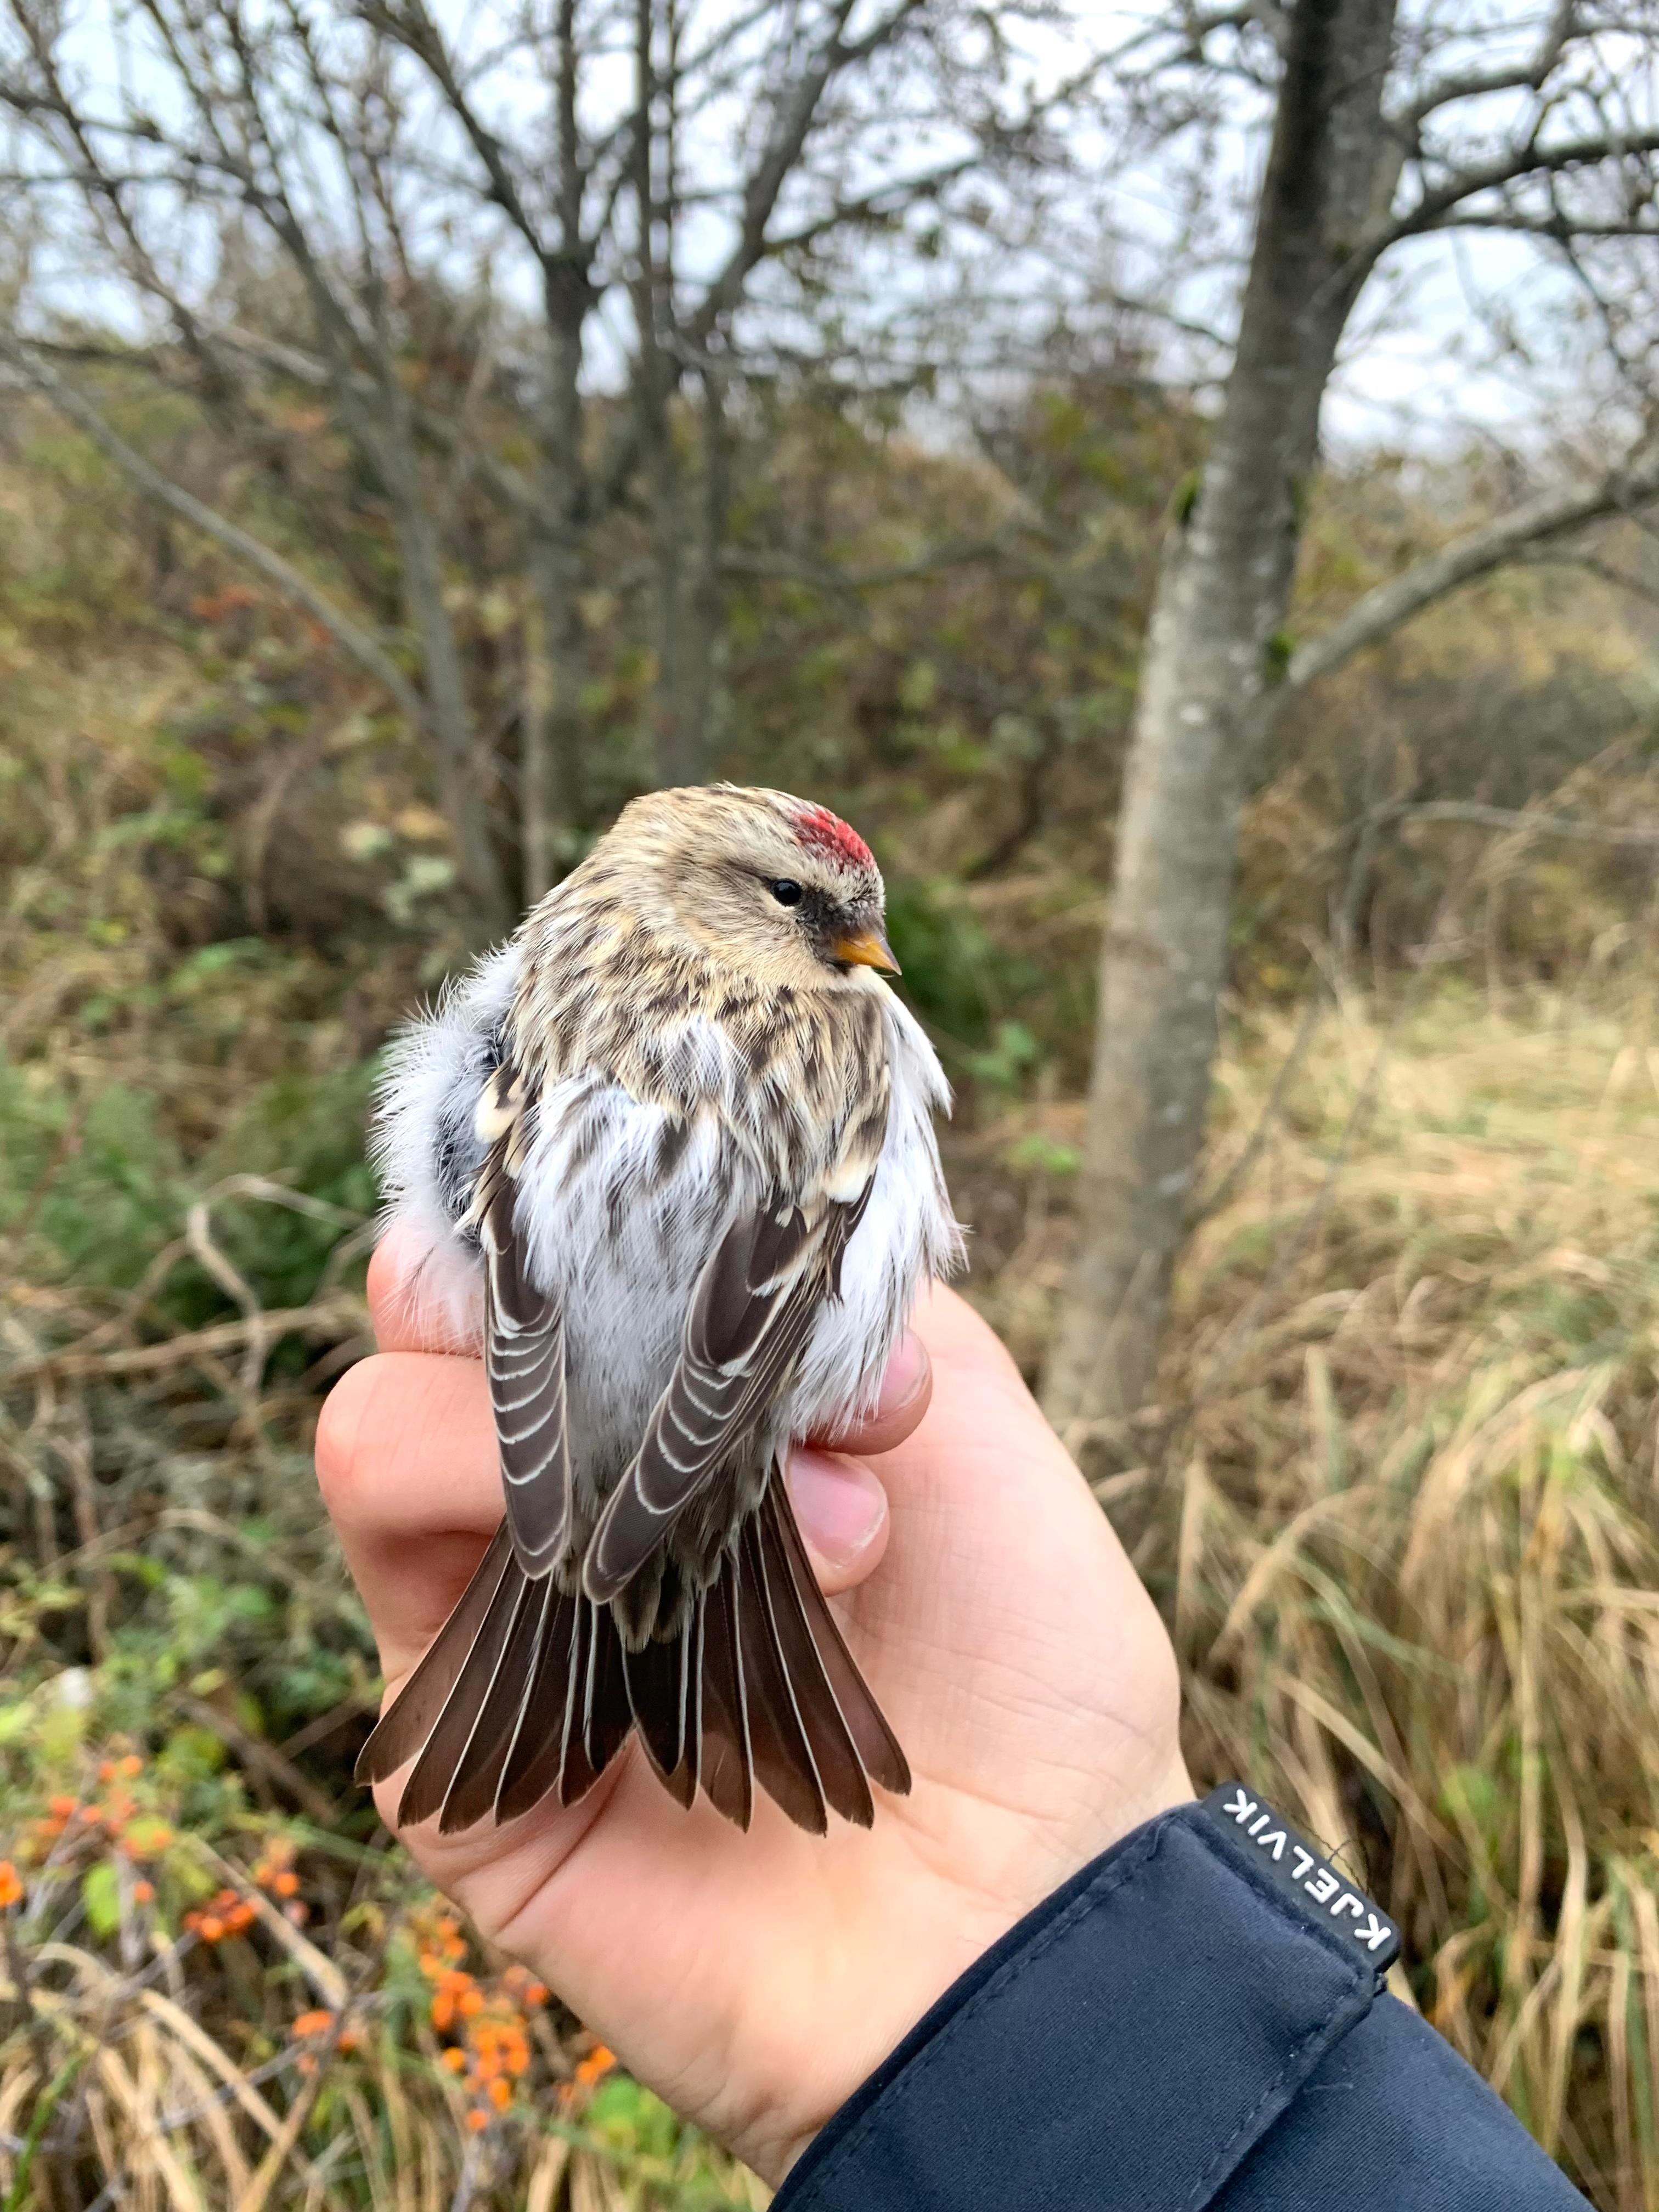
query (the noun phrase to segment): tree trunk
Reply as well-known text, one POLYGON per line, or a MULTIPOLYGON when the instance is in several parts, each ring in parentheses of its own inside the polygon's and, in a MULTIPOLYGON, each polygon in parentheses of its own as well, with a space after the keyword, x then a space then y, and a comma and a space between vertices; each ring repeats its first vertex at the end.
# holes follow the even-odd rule
POLYGON ((721 719, 721 681, 726 618, 726 600, 722 565, 730 506, 731 459, 725 412, 726 380, 722 370, 712 363, 704 366, 701 379, 703 398, 703 469, 699 504, 694 577, 685 599, 684 686, 687 753, 696 761, 697 778, 706 778, 718 758, 721 719))
POLYGON ((1238 819, 1271 690, 1284 672, 1282 635, 1323 393, 1343 327, 1367 270, 1352 252, 1376 194, 1392 179, 1382 107, 1395 0, 1300 0, 1290 17, 1289 43, 1233 364, 1210 459, 1189 510, 1171 526, 1149 628, 1119 828, 1110 914, 1102 953, 1098 1020, 1080 1192, 1080 1243, 1045 1389, 1047 1408, 1058 1425, 1127 1415, 1146 1399, 1203 1137, 1220 988, 1224 980, 1238 819))
POLYGON ((697 783, 708 778, 714 755, 716 711, 726 612, 721 561, 726 533, 730 489, 722 374, 708 366, 702 372, 703 447, 702 476, 692 477, 675 444, 665 380, 659 388, 654 414, 643 432, 653 542, 653 603, 658 666, 655 700, 657 778, 665 787, 697 783))
POLYGON ((562 262, 547 270, 544 307, 550 347, 549 383, 542 415, 538 496, 529 552, 530 583, 538 610, 526 636, 526 706, 522 751, 525 897, 532 903, 552 886, 559 872, 558 830, 575 821, 580 801, 581 695, 586 680, 585 634, 580 599, 587 576, 590 490, 584 450, 585 422, 580 387, 584 327, 592 297, 584 270, 562 262))
POLYGON ((520 774, 521 825, 521 894, 526 907, 534 905, 553 884, 556 868, 556 802, 554 796, 551 725, 556 688, 548 650, 544 605, 533 582, 523 615, 520 774))
POLYGON ((584 629, 580 601, 586 571, 585 525, 570 513, 560 489, 548 483, 543 490, 544 512, 531 553, 531 586, 538 604, 526 642, 526 716, 523 739, 524 894, 530 903, 542 896, 562 872, 560 832, 573 824, 579 812, 581 731, 581 693, 586 679, 584 629))
POLYGON ((510 925, 511 913, 506 882, 489 834, 487 814, 476 775, 474 739, 460 655, 444 595, 441 553, 416 485, 403 480, 402 468, 385 471, 395 512, 405 606, 421 641, 428 723, 435 742, 437 777, 441 803, 453 837, 460 881, 483 927, 497 935, 510 925))
POLYGON ((657 781, 661 787, 672 787, 701 781, 704 770, 689 696, 684 548, 684 507, 682 461, 675 448, 666 377, 659 354, 653 349, 641 367, 644 452, 653 543, 653 624, 657 668, 654 691, 657 781))

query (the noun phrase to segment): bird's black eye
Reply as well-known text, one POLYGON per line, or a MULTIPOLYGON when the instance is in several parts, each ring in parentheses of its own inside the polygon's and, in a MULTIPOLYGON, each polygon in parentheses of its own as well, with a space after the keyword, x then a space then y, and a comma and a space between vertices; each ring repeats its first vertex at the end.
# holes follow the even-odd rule
POLYGON ((788 908, 800 905, 804 894, 801 884, 792 879, 775 879, 769 884, 769 889, 778 903, 788 908))

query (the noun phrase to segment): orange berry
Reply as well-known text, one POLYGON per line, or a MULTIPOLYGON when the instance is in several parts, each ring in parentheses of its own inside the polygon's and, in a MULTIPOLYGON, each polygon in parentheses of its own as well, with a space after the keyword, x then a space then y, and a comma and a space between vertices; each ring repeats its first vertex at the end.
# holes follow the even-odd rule
POLYGON ((475 2017, 483 2009, 484 1999, 482 1992, 475 1988, 468 1988, 462 1991, 458 2001, 459 2009, 462 2015, 468 2018, 475 2017))
POLYGON ((468 2112, 465 2117, 465 2124, 469 2130, 475 2133, 481 2132, 489 2125, 489 2115, 486 2112, 475 2109, 468 2112))
POLYGON ((23 1885, 11 1861, 0 1861, 0 1910, 8 1909, 21 1901, 24 1893, 23 1885))
POLYGON ((154 1901, 155 1894, 154 1886, 147 1880, 140 1880, 134 1884, 132 1893, 134 1902, 139 1905, 147 1905, 154 1901))
POLYGON ((512 2101, 512 2091, 510 2084, 506 2079, 498 2077, 491 2081, 488 2086, 488 2094, 490 2101, 498 2112, 504 2112, 512 2101))
POLYGON ((432 1999, 429 2009, 429 2016, 432 2026, 441 2032, 447 2031, 453 2022, 454 2013, 453 2001, 446 1995, 440 1993, 432 1999))
POLYGON ((538 2008, 546 2003, 550 1994, 547 1986, 539 1981, 532 1981, 524 1991, 524 2002, 532 2008, 538 2008))
POLYGON ((210 1944, 219 1942, 226 1932, 224 1923, 216 1914, 203 1914, 198 1920, 198 1931, 203 1940, 210 1944))
POLYGON ((97 1767, 97 1778, 100 1783, 107 1783, 114 1778, 117 1771, 115 1763, 112 1759, 104 1759, 97 1767))
POLYGON ((449 2070, 458 2074, 463 2071, 465 2066, 465 2056, 462 2050, 457 2046, 452 2045, 445 2048, 440 2055, 440 2063, 449 2070))
POLYGON ((326 2032, 332 2024, 333 2015, 328 2009, 318 2008, 307 2011, 296 2018, 292 2026, 292 2034, 302 2038, 326 2032))
POLYGON ((78 1800, 72 1796, 56 1794, 47 1799, 47 1811, 56 1819, 65 1821, 74 1817, 79 1808, 78 1800))
POLYGON ((117 1771, 125 1778, 136 1778, 142 1771, 143 1763, 142 1759, 135 1754, 127 1754, 118 1762, 117 1771))
POLYGON ((277 1895, 286 1898, 292 1898, 297 1893, 301 1886, 299 1877, 291 1871, 283 1870, 276 1873, 270 1885, 277 1895))

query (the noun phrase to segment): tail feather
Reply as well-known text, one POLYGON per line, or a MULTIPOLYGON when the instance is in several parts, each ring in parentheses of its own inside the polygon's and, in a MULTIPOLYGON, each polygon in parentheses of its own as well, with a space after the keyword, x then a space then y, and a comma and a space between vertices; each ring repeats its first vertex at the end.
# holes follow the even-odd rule
POLYGON ((780 1480, 769 1486, 768 1500, 773 1503, 776 1526, 788 1555, 794 1587, 803 1603, 811 1633, 833 1693, 868 1778, 894 1796, 908 1795, 913 1783, 905 1755, 848 1648, 812 1571, 786 1490, 780 1480))
POLYGON ((689 1613, 678 1638, 647 1644, 642 1650, 623 1653, 629 1704, 644 1750, 658 1778, 676 1794, 679 1794, 674 1780, 683 1771, 696 1783, 685 1754, 690 1646, 694 1620, 689 1613))
POLYGON ((757 1778, 796 1825, 812 1833, 823 1834, 828 1825, 823 1791, 780 1641, 756 1519, 751 1517, 739 1534, 735 1573, 740 1592, 739 1639, 750 1729, 750 1743, 757 1778))
POLYGON ((592 1693, 587 1710, 583 1741, 594 1778, 604 1772, 626 1741, 635 1724, 629 1698, 623 1646, 615 1620, 606 1606, 592 1606, 594 1655, 592 1669, 592 1693))
POLYGON ((869 1781, 820 1656, 779 1524, 779 1513, 789 1510, 787 1497, 777 1508, 769 1498, 758 1520, 758 1534, 786 1677, 793 1692, 828 1808, 854 1824, 869 1828, 873 1823, 874 1808, 869 1781))
POLYGON ((752 1818, 754 1772, 738 1631, 739 1583, 728 1569, 704 1591, 700 1605, 703 1627, 702 1783, 711 1801, 724 1816, 746 1832, 752 1818))
POLYGON ((516 1733, 498 1781, 494 1811, 498 1822, 518 1817, 557 1788, 569 1736, 574 1686, 577 1674, 574 1655, 581 1626, 582 1604, 574 1594, 561 1594, 535 1661, 516 1733))
POLYGON ((477 1719, 494 1685, 523 1595, 523 1577, 510 1561, 505 1565, 488 1612, 458 1670, 453 1686, 405 1784, 398 1805, 398 1825, 416 1825, 440 1810, 473 1735, 477 1719))
POLYGON ((364 1745, 356 1765, 356 1779, 367 1786, 388 1778, 423 1747, 453 1688, 461 1667, 496 1593, 511 1553, 510 1534, 503 1522, 440 1633, 404 1686, 393 1705, 382 1717, 364 1745))
POLYGON ((567 1806, 578 1802, 599 1778, 588 1755, 589 1726, 593 1702, 599 1616, 592 1603, 577 1597, 575 1633, 571 1648, 570 1676, 563 1705, 562 1754, 556 1778, 560 1801, 567 1806))
POLYGON ((398 1810, 400 1826, 439 1815, 442 1832, 516 1817, 551 1795, 569 1806, 586 1794, 636 1729, 649 1765, 671 1796, 689 1809, 701 1788, 724 1817, 747 1829, 757 1782, 797 1826, 823 1834, 830 1812, 866 1827, 873 1820, 872 1782, 898 1795, 911 1787, 905 1756, 846 1646, 812 1571, 781 1477, 730 1546, 713 1581, 700 1595, 678 1638, 627 1652, 610 1607, 522 1574, 503 1523, 444 1629, 367 1744, 358 1763, 359 1779, 380 1782, 413 1759, 398 1810))
POLYGON ((439 1814, 441 1833, 456 1832, 476 1824, 492 1811, 504 1765, 521 1726, 534 1666, 558 1594, 550 1580, 524 1581, 501 1661, 466 1745, 456 1765, 439 1814))
POLYGON ((701 1601, 691 1610, 684 1632, 684 1729, 682 1757, 675 1769, 663 1779, 672 1796, 688 1811, 693 1806, 701 1781, 703 1740, 703 1690, 704 1613, 701 1601))

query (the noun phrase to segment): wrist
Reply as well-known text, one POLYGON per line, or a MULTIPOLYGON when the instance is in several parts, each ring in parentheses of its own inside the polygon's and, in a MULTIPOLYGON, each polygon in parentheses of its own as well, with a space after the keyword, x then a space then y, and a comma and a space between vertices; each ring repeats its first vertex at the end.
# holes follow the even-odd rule
MULTIPOLYGON (((1105 2172, 1123 2203, 1194 2207, 1221 2201, 1227 2180, 1370 2010, 1399 1936, 1385 1915, 1273 1813, 1236 1784, 1144 1822, 1045 1899, 958 1978, 813 2142, 778 2198, 781 2212, 945 2212, 963 2203, 1091 2202, 1105 2172)), ((1350 2105, 1356 2085, 1350 2070, 1340 2081, 1350 2105)))
MULTIPOLYGON (((1085 1820, 1067 1825, 1060 1833, 1022 1821, 1020 1839, 1000 1852, 1006 1875, 992 1887, 963 1880, 955 1872, 939 1874, 927 1905, 911 1915, 902 1955, 889 1945, 869 1960, 867 1972, 872 2003, 805 2111, 775 2136, 763 2124, 732 2146, 771 2186, 777 2189, 826 2126, 909 2036, 957 1981, 1027 1917, 1096 1860, 1153 1820, 1193 1802, 1195 1792, 1178 1746, 1128 1789, 1118 1789, 1085 1820)), ((981 1857, 982 1844, 966 1856, 981 1857)))

